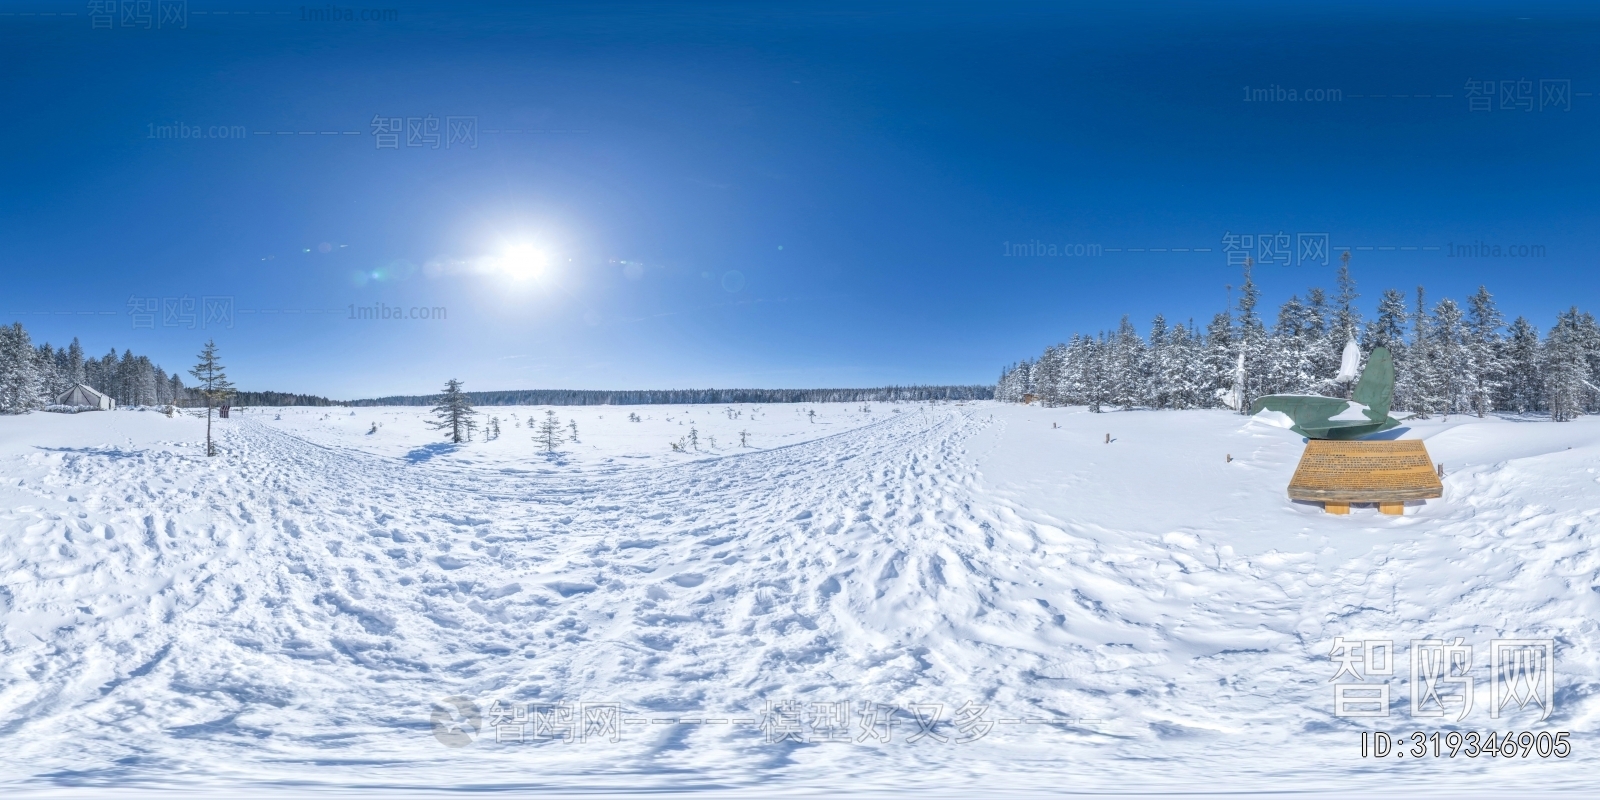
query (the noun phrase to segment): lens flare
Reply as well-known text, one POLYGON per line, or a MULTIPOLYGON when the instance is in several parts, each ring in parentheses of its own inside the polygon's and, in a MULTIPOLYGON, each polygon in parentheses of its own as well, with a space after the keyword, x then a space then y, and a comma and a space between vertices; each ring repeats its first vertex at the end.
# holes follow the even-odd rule
POLYGON ((531 245, 525 244, 518 244, 507 247, 494 262, 495 270, 516 281, 522 281, 542 277, 548 268, 550 260, 548 254, 531 245))

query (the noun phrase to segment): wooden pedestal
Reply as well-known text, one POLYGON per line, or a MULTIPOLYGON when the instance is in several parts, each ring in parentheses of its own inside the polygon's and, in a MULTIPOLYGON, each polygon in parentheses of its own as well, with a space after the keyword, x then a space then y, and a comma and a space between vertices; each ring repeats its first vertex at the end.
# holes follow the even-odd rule
POLYGON ((1402 515, 1405 501, 1442 497, 1442 483, 1421 440, 1355 441, 1310 440, 1288 488, 1290 499, 1322 502, 1328 514, 1349 514, 1350 503, 1378 503, 1381 514, 1402 515))

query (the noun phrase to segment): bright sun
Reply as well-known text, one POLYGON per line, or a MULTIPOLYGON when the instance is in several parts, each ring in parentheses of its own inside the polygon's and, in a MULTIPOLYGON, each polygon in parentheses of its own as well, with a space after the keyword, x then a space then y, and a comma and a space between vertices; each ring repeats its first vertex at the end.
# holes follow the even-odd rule
POLYGON ((494 266, 497 271, 514 280, 519 281, 537 278, 543 276, 549 264, 549 256, 544 252, 530 244, 515 244, 507 247, 494 262, 494 266))

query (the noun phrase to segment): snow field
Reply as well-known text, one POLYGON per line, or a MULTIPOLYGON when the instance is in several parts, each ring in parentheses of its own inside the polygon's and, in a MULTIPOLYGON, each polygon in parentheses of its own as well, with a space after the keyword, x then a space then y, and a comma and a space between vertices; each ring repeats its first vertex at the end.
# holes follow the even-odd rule
MULTIPOLYGON (((1111 413, 982 404, 819 405, 816 424, 793 407, 768 405, 730 421, 724 406, 555 408, 579 424, 581 442, 550 458, 500 408, 502 439, 441 448, 418 408, 254 410, 217 425, 224 456, 203 458, 203 421, 132 412, 0 417, 0 772, 14 793, 119 784, 256 793, 361 784, 379 793, 437 788, 708 791, 769 790, 1192 790, 1196 784, 1286 791, 1309 785, 1495 792, 1499 786, 1592 789, 1595 718, 1600 419, 1561 424, 1456 418, 1411 424, 1447 469, 1446 496, 1391 519, 1364 508, 1343 519, 1283 498, 1301 440, 1220 411, 1111 413), (1547 727, 1529 710, 1489 720, 1486 676, 1466 730, 1572 730, 1572 758, 1363 763, 1355 742, 1372 723, 1333 716, 1329 647, 1334 636, 1380 638, 1556 638, 1558 703, 1547 727), (631 719, 617 741, 442 744, 431 735, 430 705, 452 695, 479 703, 617 702, 631 719), (777 701, 941 705, 945 741, 907 741, 917 725, 901 715, 892 742, 770 743, 756 721, 777 701), (957 743, 952 716, 966 702, 984 706, 994 728, 976 741, 957 743), (675 454, 665 445, 690 422, 719 441, 715 452, 675 454), (747 426, 759 451, 723 437, 747 426)), ((1445 726, 1405 716, 1405 683, 1397 680, 1391 731, 1445 726)))
POLYGON ((727 456, 795 444, 863 425, 921 406, 913 404, 781 404, 594 406, 492 406, 478 408, 476 418, 485 427, 490 416, 499 419, 500 437, 489 441, 482 427, 474 433, 471 446, 456 447, 442 442, 447 436, 430 427, 427 407, 308 408, 250 409, 244 417, 262 421, 274 428, 329 445, 350 448, 377 455, 425 460, 438 456, 454 464, 541 470, 576 467, 602 470, 636 466, 664 466, 691 460, 727 456), (546 418, 546 412, 554 412, 560 424, 561 444, 554 456, 545 454, 536 439, 536 426, 546 418), (572 442, 569 423, 578 423, 578 442, 572 442), (697 432, 698 448, 687 442, 691 431, 697 432), (682 442, 686 452, 673 452, 671 443, 682 442), (741 447, 740 431, 747 431, 746 446, 741 447), (637 415, 641 421, 629 422, 629 414, 637 415), (372 434, 373 422, 382 426, 372 434))

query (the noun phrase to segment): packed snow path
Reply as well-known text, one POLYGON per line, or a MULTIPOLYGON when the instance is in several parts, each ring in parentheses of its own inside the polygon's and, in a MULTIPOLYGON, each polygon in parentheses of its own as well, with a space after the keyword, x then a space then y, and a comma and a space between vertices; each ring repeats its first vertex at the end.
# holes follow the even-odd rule
MULTIPOLYGON (((1580 743, 1567 761, 1483 759, 1406 764, 1410 779, 1487 790, 1486 773, 1545 786, 1593 787, 1596 579, 1597 426, 1529 426, 1517 441, 1555 431, 1580 446, 1549 443, 1516 455, 1494 426, 1435 429, 1431 449, 1499 454, 1450 478, 1447 497, 1412 518, 1331 519, 1280 498, 1299 442, 1219 413, 1101 415, 989 405, 923 407, 803 444, 656 468, 490 469, 440 458, 408 461, 315 441, 248 418, 221 425, 223 457, 205 460, 193 446, 39 447, 10 459, 1 529, 0 767, 14 789, 135 783, 157 786, 577 787, 711 789, 777 782, 796 787, 1051 787, 1180 789, 1205 780, 1276 789, 1358 775, 1392 789, 1399 769, 1376 769, 1355 754, 1360 723, 1333 717, 1328 648, 1334 636, 1441 637, 1555 637, 1559 644, 1557 715, 1544 727, 1533 712, 1456 728, 1570 730, 1580 743), (429 709, 451 695, 479 703, 617 703, 624 712, 620 741, 498 743, 487 731, 470 747, 449 749, 434 738, 429 709), (770 703, 851 702, 848 742, 772 742, 770 703), (856 742, 864 702, 900 707, 892 742, 856 742), (967 702, 995 726, 966 743, 954 718, 967 702), (936 705, 945 742, 923 737, 906 709, 936 705), (1113 423, 1124 431, 1110 447, 1088 432, 1113 423), (1237 456, 1233 463, 1194 454, 1221 446, 1237 456)), ((1445 728, 1399 716, 1385 729, 1445 728)))

